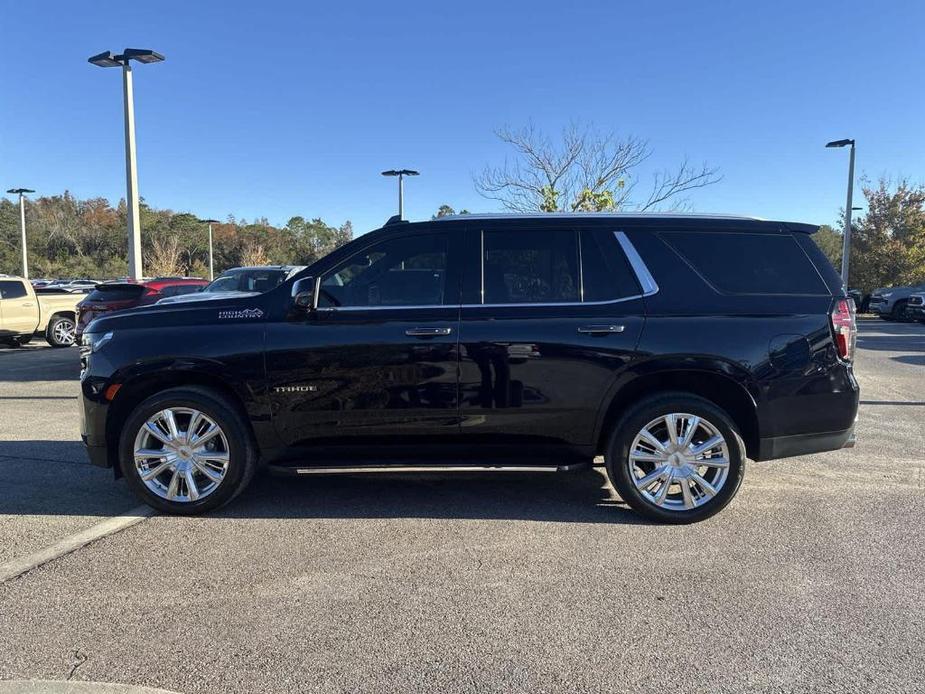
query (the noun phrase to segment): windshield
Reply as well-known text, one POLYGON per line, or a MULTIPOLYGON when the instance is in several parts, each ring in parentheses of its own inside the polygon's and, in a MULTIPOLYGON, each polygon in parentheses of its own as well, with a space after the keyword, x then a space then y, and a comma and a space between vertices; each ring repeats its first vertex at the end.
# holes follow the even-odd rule
POLYGON ((234 291, 263 293, 276 287, 287 278, 288 271, 284 269, 251 269, 247 270, 235 270, 224 273, 203 289, 204 292, 217 292, 234 291))

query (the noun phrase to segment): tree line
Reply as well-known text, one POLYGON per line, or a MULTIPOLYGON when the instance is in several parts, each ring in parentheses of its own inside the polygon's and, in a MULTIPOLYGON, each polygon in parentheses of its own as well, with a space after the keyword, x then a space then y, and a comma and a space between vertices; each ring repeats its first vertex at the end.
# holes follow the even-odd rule
MULTIPOLYGON (((593 126, 570 125, 553 138, 531 126, 519 129, 501 128, 495 135, 511 151, 501 166, 487 166, 473 181, 477 192, 508 210, 523 212, 682 210, 690 208, 688 194, 721 181, 720 170, 707 164, 695 166, 684 160, 676 167, 641 176, 640 168, 653 152, 647 140, 598 130, 593 126)), ((126 210, 124 200, 114 207, 103 197, 80 200, 68 193, 26 201, 31 277, 115 277, 127 274, 126 210)), ((862 184, 867 209, 853 221, 849 287, 868 292, 877 287, 925 281, 925 186, 902 179, 894 183, 886 178, 862 184)), ((351 222, 335 227, 317 218, 292 217, 282 228, 272 225, 264 218, 249 222, 231 217, 213 226, 215 271, 242 265, 310 263, 353 238, 351 222)), ((207 227, 192 214, 140 205, 144 268, 146 275, 208 275, 207 227)), ((0 202, 0 272, 19 273, 21 266, 18 204, 4 198, 0 202)), ((813 237, 836 267, 840 268, 843 224, 825 225, 813 237)), ((435 212, 433 218, 457 213, 446 203, 435 212)))
MULTIPOLYGON (((113 206, 104 198, 79 199, 67 191, 60 195, 26 199, 26 220, 30 277, 107 279, 125 276, 127 272, 126 206, 124 200, 113 206)), ((347 242, 354 236, 350 221, 335 227, 317 218, 291 217, 283 227, 273 226, 264 218, 250 222, 229 216, 226 221, 213 225, 214 272, 241 265, 286 264, 308 264, 347 242)), ((208 276, 208 227, 193 214, 155 208, 143 203, 140 208, 144 273, 148 276, 208 276)), ((18 201, 2 199, 0 203, 0 273, 21 274, 21 239, 18 201)))

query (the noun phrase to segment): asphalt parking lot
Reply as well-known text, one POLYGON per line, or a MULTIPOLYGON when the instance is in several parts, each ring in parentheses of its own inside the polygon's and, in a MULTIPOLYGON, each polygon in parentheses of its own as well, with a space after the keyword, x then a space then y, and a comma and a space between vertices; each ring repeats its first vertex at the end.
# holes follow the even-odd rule
MULTIPOLYGON (((451 692, 577 691, 924 691, 925 647, 925 325, 862 320, 856 369, 863 391, 856 449, 749 466, 741 493, 721 515, 695 526, 669 527, 644 523, 621 503, 598 470, 553 474, 261 478, 230 508, 210 517, 190 519, 154 516, 0 584, 0 678, 116 682, 184 692, 431 691, 451 692)), ((122 482, 87 463, 77 436, 77 350, 55 350, 40 343, 0 352, 0 564, 24 556, 137 506, 122 482)))

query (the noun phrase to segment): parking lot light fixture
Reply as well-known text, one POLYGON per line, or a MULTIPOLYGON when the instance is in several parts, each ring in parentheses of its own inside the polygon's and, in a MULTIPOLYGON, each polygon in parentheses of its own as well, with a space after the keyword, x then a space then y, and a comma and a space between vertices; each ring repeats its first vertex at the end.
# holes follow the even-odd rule
POLYGON ((149 49, 139 49, 127 48, 120 54, 114 55, 110 50, 90 57, 87 62, 100 67, 121 67, 123 76, 124 115, 125 127, 127 209, 128 255, 129 275, 136 280, 142 277, 141 241, 140 234, 140 212, 137 179, 132 69, 130 64, 133 60, 144 64, 160 62, 165 59, 163 55, 149 49))
POLYGON ((415 176, 420 175, 418 171, 407 169, 403 169, 399 170, 389 170, 381 172, 381 176, 398 177, 399 186, 398 209, 398 215, 399 219, 404 219, 403 210, 403 180, 404 176, 415 176))
POLYGON ((208 240, 209 262, 209 275, 210 283, 214 278, 213 255, 213 240, 212 225, 215 224, 220 223, 219 220, 211 219, 200 219, 199 221, 208 225, 208 240))
POLYGON ((23 279, 28 279, 27 241, 26 236, 25 215, 24 200, 25 194, 35 192, 35 190, 23 188, 15 188, 6 191, 11 194, 18 194, 19 198, 21 225, 22 264, 22 275, 23 279))
POLYGON ((848 281, 850 250, 851 226, 852 211, 857 208, 852 207, 853 184, 855 160, 855 140, 851 139, 840 139, 842 140, 831 141, 826 144, 826 148, 841 148, 850 145, 849 166, 847 194, 847 200, 845 210, 845 223, 843 237, 843 248, 841 274, 844 287, 848 288, 848 281))

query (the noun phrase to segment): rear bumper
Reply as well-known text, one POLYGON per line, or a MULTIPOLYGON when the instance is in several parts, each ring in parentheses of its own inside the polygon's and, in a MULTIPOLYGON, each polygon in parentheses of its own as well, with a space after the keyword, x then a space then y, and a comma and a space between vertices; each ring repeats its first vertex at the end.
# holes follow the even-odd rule
POLYGON ((855 443, 855 430, 853 426, 851 428, 841 431, 763 438, 759 442, 759 454, 757 460, 769 460, 810 454, 854 447, 855 443))

